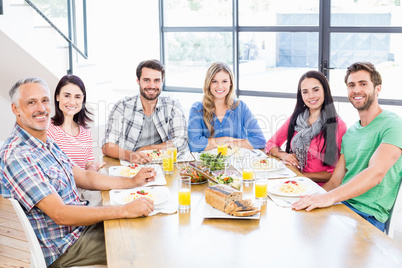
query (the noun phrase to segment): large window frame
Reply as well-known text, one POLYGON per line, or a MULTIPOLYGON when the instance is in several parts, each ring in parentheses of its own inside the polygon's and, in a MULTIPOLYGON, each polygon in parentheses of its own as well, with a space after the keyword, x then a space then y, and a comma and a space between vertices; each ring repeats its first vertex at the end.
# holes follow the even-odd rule
MULTIPOLYGON (((360 27, 338 26, 331 26, 331 0, 319 0, 319 22, 318 26, 239 26, 239 0, 232 0, 233 13, 232 26, 224 27, 169 27, 164 25, 164 9, 163 0, 159 0, 160 47, 160 56, 162 63, 166 63, 165 44, 165 33, 174 32, 227 32, 232 33, 233 39, 233 70, 236 82, 235 85, 236 96, 257 96, 275 98, 287 98, 296 99, 296 93, 288 93, 276 91, 256 91, 241 89, 239 86, 239 59, 237 55, 239 55, 239 34, 242 32, 261 32, 270 33, 288 32, 295 33, 299 32, 318 33, 319 37, 319 41, 318 70, 326 75, 330 81, 330 75, 329 71, 335 67, 331 67, 330 56, 330 39, 331 33, 402 33, 402 27, 396 27, 392 26, 386 27, 360 27)), ((203 93, 201 88, 187 87, 179 87, 163 85, 163 90, 173 92, 203 93)), ((402 99, 379 99, 379 104, 389 105, 402 106, 402 99)), ((341 102, 348 102, 347 97, 334 95, 334 100, 341 102)))

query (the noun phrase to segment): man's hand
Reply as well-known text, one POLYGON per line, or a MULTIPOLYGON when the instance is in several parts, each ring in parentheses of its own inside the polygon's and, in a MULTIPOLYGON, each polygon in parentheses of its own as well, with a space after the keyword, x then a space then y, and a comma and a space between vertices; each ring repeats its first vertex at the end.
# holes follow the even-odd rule
POLYGON ((135 175, 133 179, 138 183, 138 186, 140 186, 144 185, 149 182, 154 181, 156 176, 156 172, 154 168, 150 167, 142 167, 139 172, 135 175))
POLYGON ((153 201, 151 199, 144 197, 139 197, 131 202, 127 203, 124 207, 126 215, 126 218, 134 218, 143 216, 147 216, 153 211, 154 207, 153 201))
POLYGON ((139 164, 143 164, 152 162, 152 159, 144 153, 142 152, 131 152, 129 157, 129 161, 130 163, 139 164))
POLYGON ((310 211, 316 208, 321 208, 330 206, 334 204, 335 202, 331 197, 329 193, 324 193, 326 194, 320 194, 312 195, 302 196, 300 200, 297 201, 292 204, 292 209, 297 210, 306 209, 306 211, 310 211))

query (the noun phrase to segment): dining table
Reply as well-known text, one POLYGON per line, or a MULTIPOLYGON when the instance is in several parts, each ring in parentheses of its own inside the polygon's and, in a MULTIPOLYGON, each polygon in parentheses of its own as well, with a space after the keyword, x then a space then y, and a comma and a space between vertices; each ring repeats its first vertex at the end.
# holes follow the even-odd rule
MULTIPOLYGON (((204 193, 209 183, 191 185, 191 208, 187 211, 129 219, 104 220, 105 241, 108 267, 237 267, 337 267, 341 268, 372 267, 402 267, 402 246, 362 218, 342 203, 336 204, 326 208, 315 209, 309 212, 304 210, 296 211, 288 207, 277 206, 270 198, 262 207, 259 218, 209 218, 205 216, 206 205, 204 193)), ((170 191, 172 200, 177 201, 179 171, 176 166, 173 174, 165 175, 166 185, 170 191)), ((109 167, 121 165, 119 160, 104 156, 103 160, 107 165, 100 171, 106 173, 109 167)), ((243 198, 253 198, 252 184, 242 184, 243 198)), ((102 191, 103 206, 111 205, 109 191, 102 191)), ((296 168, 286 166, 298 175, 302 175, 296 168)))

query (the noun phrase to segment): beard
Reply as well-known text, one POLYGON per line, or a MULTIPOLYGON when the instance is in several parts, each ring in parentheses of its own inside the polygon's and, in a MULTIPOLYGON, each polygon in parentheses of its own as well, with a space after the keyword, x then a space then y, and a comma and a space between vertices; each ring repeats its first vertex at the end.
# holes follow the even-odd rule
POLYGON ((350 97, 349 100, 355 108, 359 111, 364 111, 369 109, 373 103, 375 99, 375 90, 373 90, 372 94, 368 95, 366 95, 366 101, 364 103, 360 105, 356 105, 353 101, 353 97, 350 97))
MULTIPOLYGON (((41 125, 34 122, 33 119, 28 118, 27 119, 23 113, 22 112, 20 119, 23 125, 31 129, 39 131, 42 131, 47 129, 49 124, 49 120, 46 121, 46 125, 44 126, 41 125)), ((46 112, 42 113, 38 113, 33 115, 34 116, 46 116, 49 114, 46 112)))
POLYGON ((158 98, 161 93, 161 90, 158 88, 147 88, 145 89, 140 86, 140 92, 141 96, 142 96, 146 99, 152 101, 158 98), (148 89, 157 90, 155 94, 155 95, 152 96, 148 95, 146 91, 148 89))

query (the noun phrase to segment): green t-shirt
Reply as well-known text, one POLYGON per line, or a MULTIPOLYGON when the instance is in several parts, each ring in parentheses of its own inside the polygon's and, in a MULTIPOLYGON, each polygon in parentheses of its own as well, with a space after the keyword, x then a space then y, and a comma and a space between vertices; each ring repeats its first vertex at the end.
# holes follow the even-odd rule
MULTIPOLYGON (((380 144, 384 143, 394 145, 402 149, 402 118, 389 111, 383 111, 369 125, 362 127, 359 121, 348 129, 342 139, 341 154, 344 154, 346 165, 346 174, 341 184, 345 184, 363 170, 367 168, 371 157, 380 144)), ((389 211, 392 207, 395 201, 402 176, 402 156, 398 161, 392 166, 383 179, 382 182, 361 195, 346 201, 359 211, 372 215, 380 222, 386 222, 389 217, 389 211)))

